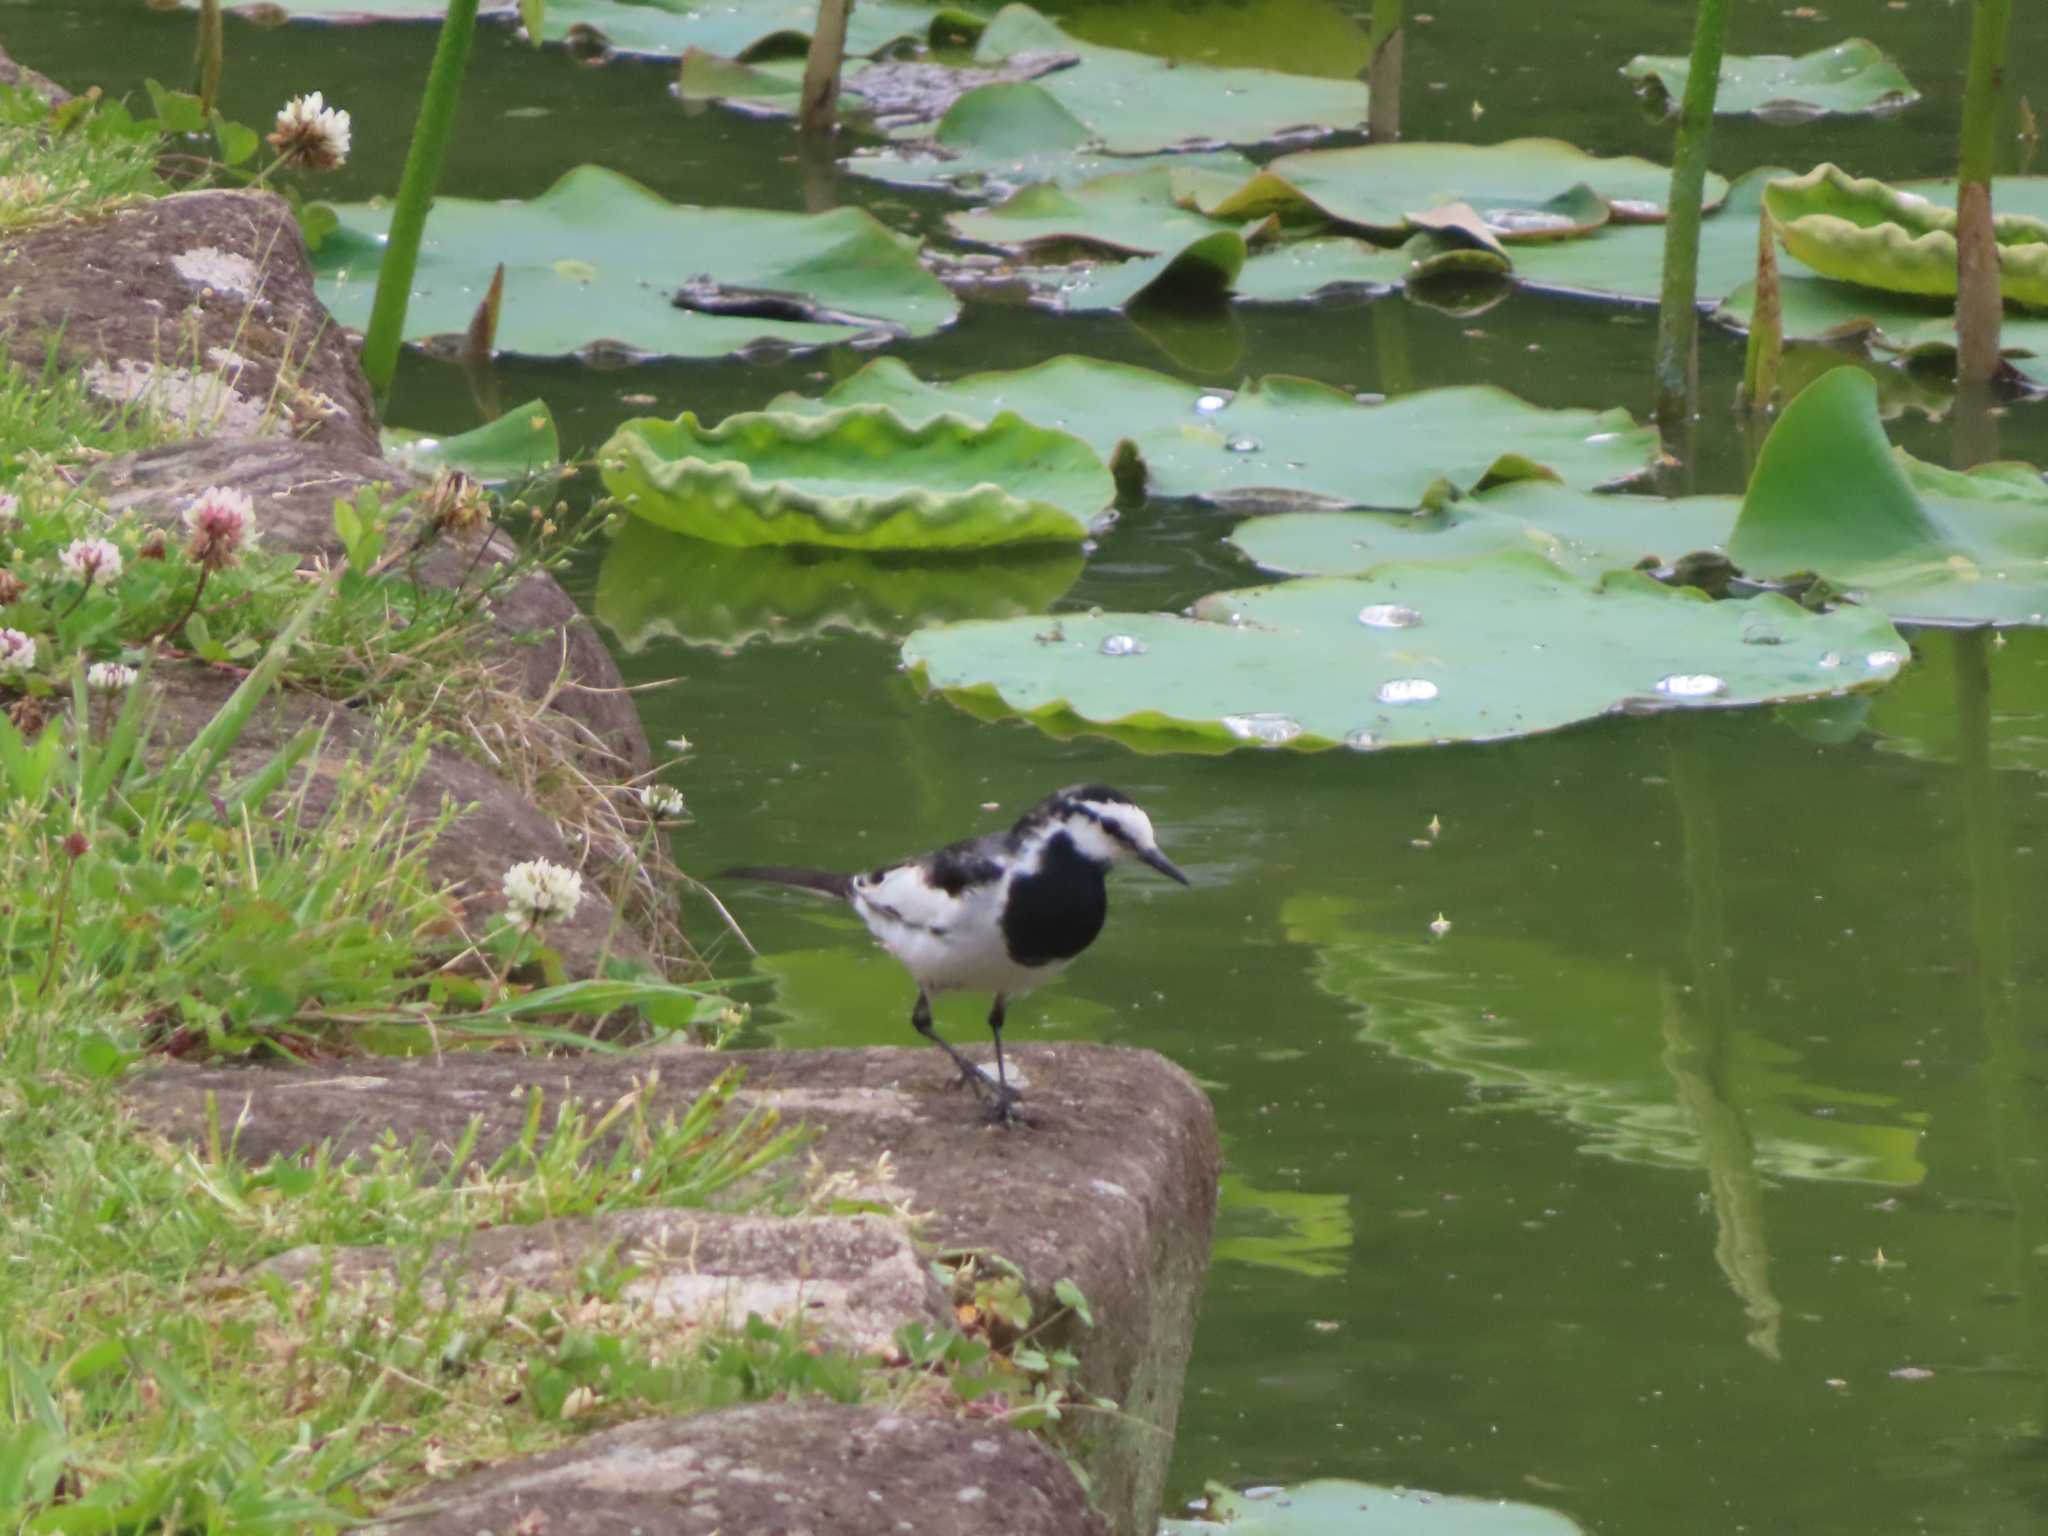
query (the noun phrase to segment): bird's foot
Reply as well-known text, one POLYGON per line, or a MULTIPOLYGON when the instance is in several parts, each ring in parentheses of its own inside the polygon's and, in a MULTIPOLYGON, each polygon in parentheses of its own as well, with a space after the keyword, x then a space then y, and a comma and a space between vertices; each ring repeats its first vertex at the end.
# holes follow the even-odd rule
POLYGON ((986 1091, 981 1095, 984 1117, 989 1123, 999 1125, 1030 1124, 1020 1108, 1023 1096, 1017 1090, 1006 1085, 990 1082, 986 1091))

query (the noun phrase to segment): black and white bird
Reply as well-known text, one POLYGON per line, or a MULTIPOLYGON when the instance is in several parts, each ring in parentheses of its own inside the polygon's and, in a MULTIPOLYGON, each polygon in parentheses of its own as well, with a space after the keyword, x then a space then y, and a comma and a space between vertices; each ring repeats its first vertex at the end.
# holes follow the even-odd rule
POLYGON ((997 1122, 1011 1120, 1020 1095, 1007 1082, 1001 1036, 1008 1001, 1057 975, 1098 937, 1107 913, 1106 875, 1115 864, 1134 858, 1186 886, 1188 879, 1159 849, 1149 816, 1123 793, 1102 784, 1061 789, 1028 811, 1009 830, 960 841, 919 857, 852 875, 805 868, 743 866, 723 874, 811 889, 849 902, 884 948, 908 969, 919 988, 910 1021, 915 1029, 947 1052, 997 1122), (993 1079, 934 1030, 930 998, 954 989, 994 993, 989 1021, 997 1070, 993 1079))

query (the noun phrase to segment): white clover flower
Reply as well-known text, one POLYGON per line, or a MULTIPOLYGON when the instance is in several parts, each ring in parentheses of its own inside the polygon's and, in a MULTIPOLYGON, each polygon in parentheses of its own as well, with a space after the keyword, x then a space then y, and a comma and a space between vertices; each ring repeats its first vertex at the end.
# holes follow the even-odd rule
POLYGON ((92 692, 106 694, 120 694, 133 686, 139 675, 135 667, 116 662, 102 662, 91 665, 87 672, 87 687, 92 692))
POLYGON ((583 897, 582 882, 579 873, 545 860, 531 860, 512 866, 503 876, 502 887, 509 916, 517 927, 529 929, 572 919, 583 897))
POLYGON ((266 139, 278 153, 281 161, 287 168, 320 171, 333 170, 345 163, 351 146, 351 123, 348 111, 328 108, 320 91, 292 98, 277 115, 275 130, 266 139))
POLYGON ((29 671, 35 664, 37 645, 35 639, 21 631, 10 628, 0 628, 0 676, 15 676, 29 671))
POLYGON ((20 499, 16 494, 0 492, 0 530, 12 527, 18 520, 20 509, 20 499))
POLYGON ((82 538, 72 542, 60 553, 59 560, 66 573, 86 585, 109 585, 120 577, 123 565, 119 549, 110 541, 103 538, 82 538))
POLYGON ((642 804, 655 818, 667 820, 679 819, 687 814, 686 800, 682 793, 674 787, 662 784, 651 784, 640 787, 638 797, 642 804))
POLYGON ((242 546, 253 539, 254 510, 252 500, 247 494, 226 487, 214 486, 204 490, 183 512, 183 520, 191 535, 187 552, 193 560, 209 570, 219 570, 233 563, 242 546))

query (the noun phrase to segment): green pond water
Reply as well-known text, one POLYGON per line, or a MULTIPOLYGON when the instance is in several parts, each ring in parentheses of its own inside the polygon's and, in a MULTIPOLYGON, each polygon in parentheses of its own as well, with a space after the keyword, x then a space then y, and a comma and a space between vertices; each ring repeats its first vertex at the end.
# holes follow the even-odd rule
MULTIPOLYGON (((1063 981, 1012 1010, 1017 1040, 1096 1039, 1163 1051, 1213 1092, 1229 1163, 1218 1245, 1182 1411, 1171 1493, 1333 1476, 1547 1504, 1596 1532, 2021 1532, 2048 1520, 2048 1221, 2043 1219, 2048 1069, 2048 637, 1916 636, 1912 667, 1867 709, 1618 719, 1511 746, 1377 754, 1142 756, 1101 740, 1058 741, 921 698, 894 665, 904 606, 945 614, 1004 584, 1024 603, 1170 609, 1256 576, 1220 542, 1232 519, 1182 505, 1127 514, 1073 582, 1058 560, 962 565, 939 576, 768 565, 643 533, 573 574, 580 598, 630 617, 619 653, 653 739, 688 736, 686 865, 795 861, 858 867, 998 824, 1055 785, 1100 778, 1147 805, 1195 888, 1124 877, 1106 938, 1063 981), (696 610, 752 588, 845 621, 790 624, 723 651, 667 639, 696 610)), ((1080 352, 1223 383, 1274 370, 1382 392, 1485 380, 1546 406, 1645 406, 1652 327, 1647 313, 1517 295, 1479 315, 1447 316, 1403 300, 1251 311, 1180 363, 1129 324, 972 305, 951 331, 898 352, 938 377, 1080 352)), ((575 163, 598 160, 681 200, 801 208, 788 128, 677 109, 656 66, 585 67, 484 33, 444 186, 475 197, 530 197, 575 163)), ((1408 134, 1487 142, 1528 132, 1664 159, 1671 130, 1647 121, 1615 72, 1634 53, 1684 50, 1692 6, 1665 0, 1544 5, 1446 0, 1408 42, 1408 134)), ((1862 33, 1899 58, 1927 98, 1897 120, 1716 126, 1716 168, 1835 159, 1867 175, 1934 175, 1951 168, 1967 6, 1866 0, 1805 20, 1780 5, 1735 7, 1731 47, 1791 53, 1862 33)), ((847 915, 776 895, 730 893, 764 958, 752 964, 701 909, 694 930, 725 974, 750 975, 758 1039, 792 1046, 909 1042, 907 984, 847 915)), ((392 186, 434 37, 425 27, 260 29, 230 21, 226 108, 255 123, 289 93, 318 87, 355 114, 356 160, 321 190, 359 198, 392 186)), ((856 358, 816 354, 769 364, 501 367, 502 401, 545 395, 580 450, 628 414, 725 413, 848 371, 856 358)), ((1358 25, 1323 0, 1173 7, 1152 1, 1068 13, 1103 41, 1298 68, 1356 64, 1358 25)), ((136 95, 143 77, 185 78, 192 22, 119 0, 0 0, 0 42, 62 80, 136 95)), ((1745 451, 1726 413, 1741 343, 1709 331, 1702 342, 1706 419, 1680 483, 1703 491, 1740 488, 1745 451)), ((398 420, 449 431, 479 419, 460 373, 415 356, 400 375, 398 420)), ((948 203, 841 179, 835 195, 928 230, 948 203)), ((2048 405, 2018 404, 2001 423, 2006 454, 2048 462, 2048 405)), ((2014 32, 2016 86, 2048 102, 2048 67, 2023 15, 2014 32)), ((1889 423, 1895 441, 1946 462, 1949 425, 1911 412, 1889 423)), ((956 1039, 980 1036, 981 999, 940 1007, 956 1039)))

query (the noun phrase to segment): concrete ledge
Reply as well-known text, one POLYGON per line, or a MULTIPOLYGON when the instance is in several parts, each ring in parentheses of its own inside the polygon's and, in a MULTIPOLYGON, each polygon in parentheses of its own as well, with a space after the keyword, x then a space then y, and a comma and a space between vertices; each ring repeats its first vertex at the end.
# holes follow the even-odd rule
POLYGON ((144 1127, 187 1141, 202 1133, 206 1092, 216 1093, 223 1124, 241 1122, 239 1152, 258 1163, 330 1139, 341 1150, 365 1151, 388 1127, 443 1151, 455 1145, 473 1115, 483 1120, 475 1157, 486 1162, 519 1134, 528 1088, 609 1105, 658 1064, 662 1077, 649 1111, 693 1097, 730 1065, 750 1074, 743 1095, 818 1128, 814 1151, 831 1168, 869 1173, 886 1151, 895 1183, 883 1193, 931 1213, 919 1235, 943 1248, 988 1249, 1019 1265, 1037 1302, 1050 1308, 1053 1284, 1071 1278, 1090 1298, 1099 1326, 1051 1340, 1077 1349, 1086 1390, 1118 1400, 1122 1415, 1074 1415, 1075 1451, 1114 1530, 1150 1535, 1155 1523, 1213 1226, 1218 1153, 1211 1107, 1188 1074, 1153 1053, 1090 1045, 1018 1046, 1038 1125, 1005 1129, 983 1125, 972 1096, 947 1089, 954 1070, 940 1053, 926 1049, 705 1053, 560 1058, 472 1055, 389 1063, 351 1062, 346 1071, 165 1068, 136 1082, 130 1099, 144 1127))
POLYGON ((446 1484, 366 1530, 381 1536, 475 1536, 529 1531, 552 1536, 899 1536, 1100 1536, 1105 1528, 1054 1451, 1022 1432, 991 1424, 905 1415, 879 1408, 816 1404, 773 1404, 623 1426, 557 1452, 490 1468, 446 1484))

